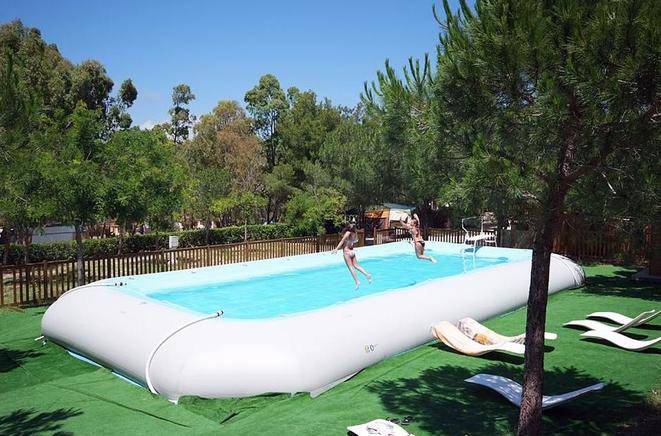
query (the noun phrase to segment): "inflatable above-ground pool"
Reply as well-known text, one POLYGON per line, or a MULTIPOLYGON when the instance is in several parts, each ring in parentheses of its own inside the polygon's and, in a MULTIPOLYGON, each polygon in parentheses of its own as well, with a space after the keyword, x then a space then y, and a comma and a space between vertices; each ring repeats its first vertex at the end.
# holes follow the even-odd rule
MULTIPOLYGON (((427 241, 426 252, 438 259, 436 264, 416 258, 411 243, 400 242, 355 249, 359 262, 374 276, 371 284, 362 276, 362 286, 356 291, 341 254, 321 253, 162 273, 106 279, 68 291, 47 310, 42 321, 42 334, 80 357, 99 364, 173 401, 188 395, 208 398, 253 396, 258 394, 308 392, 314 397, 372 364, 433 340, 429 327, 441 320, 454 322, 467 316, 480 321, 515 309, 527 303, 531 264, 529 250, 481 247, 470 253, 465 245, 427 241)), ((583 270, 567 258, 552 254, 549 293, 584 284, 583 270)))

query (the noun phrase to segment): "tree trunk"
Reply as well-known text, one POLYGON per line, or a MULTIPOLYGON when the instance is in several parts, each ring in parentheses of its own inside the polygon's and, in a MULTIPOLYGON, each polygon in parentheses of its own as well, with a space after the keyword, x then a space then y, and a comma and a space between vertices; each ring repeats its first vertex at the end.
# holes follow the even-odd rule
POLYGON ((125 223, 119 226, 118 254, 120 256, 123 252, 125 233, 126 223, 125 223))
POLYGON ((85 269, 83 259, 83 254, 82 233, 80 224, 76 223, 74 227, 75 227, 76 252, 77 266, 77 285, 80 286, 85 284, 85 269))
POLYGON ((541 435, 542 401, 544 366, 544 337, 550 265, 553 237, 557 230, 563 208, 566 190, 560 182, 559 184, 549 189, 548 200, 544 211, 535 232, 535 238, 533 246, 531 276, 527 308, 524 371, 522 399, 519 418, 518 435, 541 435))
POLYGON ((507 216, 503 213, 501 208, 497 208, 496 211, 496 242, 498 247, 503 247, 503 231, 505 228, 505 223, 507 220, 507 216))
MULTIPOLYGON (((2 264, 7 266, 8 260, 9 252, 11 245, 10 243, 11 239, 9 234, 5 235, 7 236, 3 243, 4 247, 2 264)), ((10 232, 7 230, 3 230, 8 233, 10 232)))
POLYGON ((247 242, 247 218, 244 222, 244 242, 247 242))
POLYGON ((205 223, 205 245, 208 246, 209 244, 210 235, 211 225, 211 219, 209 218, 208 217, 205 223))
POLYGON ((28 236, 29 230, 28 228, 21 226, 17 226, 18 238, 21 242, 22 246, 23 258, 23 263, 28 265, 29 261, 29 240, 28 236))
MULTIPOLYGON (((266 216, 266 221, 268 225, 271 221, 272 220, 271 215, 271 203, 272 201, 270 196, 267 197, 266 216)), ((273 210, 275 216, 275 203, 274 201, 273 210)))

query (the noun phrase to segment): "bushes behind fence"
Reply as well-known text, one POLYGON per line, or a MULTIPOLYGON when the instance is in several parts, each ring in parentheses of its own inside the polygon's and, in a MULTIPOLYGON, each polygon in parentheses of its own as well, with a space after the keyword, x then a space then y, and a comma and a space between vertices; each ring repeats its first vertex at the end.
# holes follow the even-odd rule
MULTIPOLYGON (((145 235, 135 235, 124 237, 121 253, 126 254, 167 249, 169 235, 179 236, 179 248, 202 246, 206 245, 206 229, 164 233, 153 233, 145 235)), ((58 241, 49 243, 31 244, 28 248, 28 262, 33 263, 37 262, 76 259, 76 248, 75 241, 58 241)), ((119 254, 119 238, 107 238, 101 239, 83 240, 84 258, 90 258, 102 257, 119 254)), ((274 224, 270 225, 256 225, 248 226, 248 240, 254 240, 280 239, 291 236, 291 230, 289 226, 282 224, 274 224)), ((209 230, 209 245, 244 242, 244 226, 232 226, 209 230)), ((13 244, 9 246, 8 264, 23 264, 24 257, 23 253, 24 247, 13 244)), ((0 263, 4 257, 5 246, 0 246, 0 263)))

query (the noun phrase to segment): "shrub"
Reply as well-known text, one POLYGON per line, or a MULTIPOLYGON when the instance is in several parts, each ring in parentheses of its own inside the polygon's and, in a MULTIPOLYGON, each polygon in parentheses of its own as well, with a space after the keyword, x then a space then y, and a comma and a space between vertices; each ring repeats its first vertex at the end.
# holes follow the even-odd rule
MULTIPOLYGON (((163 233, 153 233, 145 235, 134 235, 125 237, 122 246, 122 254, 126 254, 167 249, 169 235, 175 235, 179 236, 180 247, 187 247, 204 246, 206 239, 206 229, 163 233)), ((32 263, 47 261, 76 260, 76 248, 75 241, 58 241, 45 244, 31 244, 28 248, 28 260, 32 263)), ((84 258, 90 258, 111 256, 119 253, 119 238, 83 240, 84 258)), ((282 224, 274 224, 270 225, 256 225, 248 226, 248 240, 254 240, 279 239, 289 237, 292 233, 289 226, 282 224)), ((244 226, 231 226, 215 229, 211 229, 209 233, 209 244, 213 245, 242 242, 244 237, 244 226)), ((13 244, 9 246, 8 264, 23 264, 23 247, 13 244)), ((0 246, 0 262, 3 258, 5 246, 0 246)))

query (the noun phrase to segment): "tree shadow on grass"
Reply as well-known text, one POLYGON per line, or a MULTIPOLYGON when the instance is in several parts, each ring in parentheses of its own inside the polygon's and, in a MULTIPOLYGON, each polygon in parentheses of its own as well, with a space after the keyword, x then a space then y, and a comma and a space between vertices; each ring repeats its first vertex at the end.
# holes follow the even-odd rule
POLYGON ((178 405, 187 409, 192 412, 205 417, 222 425, 238 417, 242 417, 247 414, 263 408, 272 403, 289 399, 292 396, 288 394, 265 394, 252 397, 238 398, 205 399, 191 396, 180 397, 178 405))
MULTIPOLYGON (((399 416, 412 415, 419 428, 434 435, 514 433, 518 422, 518 409, 497 393, 490 389, 472 385, 463 380, 478 373, 459 366, 445 365, 425 370, 419 377, 380 381, 371 384, 366 388, 379 395, 383 404, 391 415, 399 416)), ((576 399, 565 405, 544 412, 544 431, 554 433, 588 434, 611 433, 640 405, 644 398, 636 392, 625 389, 617 383, 610 383, 602 390, 576 399)), ((591 385, 600 381, 572 367, 567 369, 546 372, 544 392, 548 395, 563 393, 591 385)), ((479 372, 504 376, 522 383, 522 368, 505 364, 487 364, 479 372)))
POLYGON ((605 296, 632 297, 657 302, 661 301, 661 285, 638 282, 630 280, 630 274, 622 272, 616 272, 616 276, 607 276, 599 275, 588 277, 586 281, 586 285, 582 290, 583 293, 600 295, 605 296))
POLYGON ((43 355, 43 353, 38 351, 24 351, 8 349, 4 348, 0 348, 0 373, 4 373, 9 372, 21 366, 21 365, 25 360, 38 357, 43 355))
POLYGON ((48 432, 53 432, 57 436, 73 435, 73 433, 60 431, 64 420, 80 415, 84 412, 72 408, 66 409, 61 408, 50 412, 40 412, 33 409, 18 409, 5 416, 0 416, 0 434, 19 436, 33 435, 48 432))

